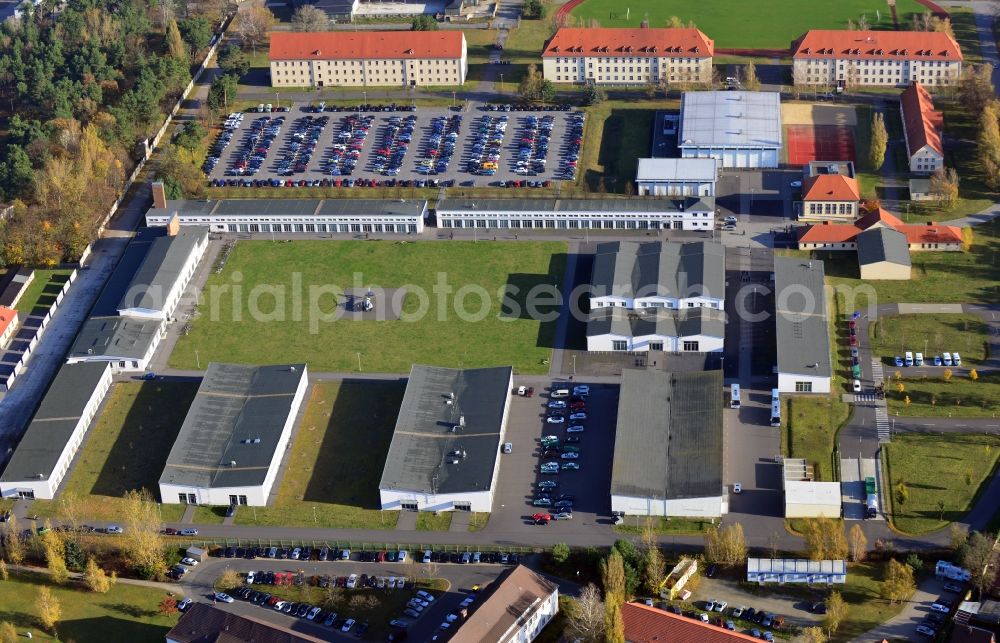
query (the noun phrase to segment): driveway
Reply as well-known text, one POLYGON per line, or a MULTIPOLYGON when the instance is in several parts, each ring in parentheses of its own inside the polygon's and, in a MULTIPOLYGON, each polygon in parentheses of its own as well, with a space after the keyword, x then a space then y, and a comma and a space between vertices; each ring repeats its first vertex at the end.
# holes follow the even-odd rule
MULTIPOLYGON (((787 624, 805 627, 820 624, 822 616, 810 613, 807 608, 811 601, 798 596, 794 597, 784 597, 780 595, 781 587, 769 587, 761 589, 756 593, 744 589, 736 578, 708 578, 703 576, 697 589, 692 598, 697 607, 703 608, 706 601, 714 599, 728 601, 727 615, 736 606, 749 607, 784 616, 787 624)), ((824 600, 827 592, 817 589, 814 594, 815 600, 824 600)))
POLYGON ((930 612, 930 605, 941 594, 943 581, 932 577, 921 582, 912 598, 905 603, 903 610, 895 617, 854 639, 849 643, 870 643, 874 641, 889 640, 913 640, 916 636, 914 629, 919 622, 930 612))

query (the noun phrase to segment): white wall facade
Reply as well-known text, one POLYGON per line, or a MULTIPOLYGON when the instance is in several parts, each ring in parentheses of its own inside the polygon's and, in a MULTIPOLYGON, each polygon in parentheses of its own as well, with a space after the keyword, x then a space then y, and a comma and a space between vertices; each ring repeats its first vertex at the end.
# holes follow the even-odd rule
POLYGON ((625 308, 630 310, 654 308, 663 308, 671 310, 702 308, 710 308, 722 310, 724 306, 724 300, 718 298, 703 296, 686 297, 682 298, 659 296, 647 296, 634 298, 621 296, 608 295, 590 298, 591 310, 608 307, 614 307, 625 308))
POLYGON ((803 200, 799 220, 808 221, 822 221, 826 220, 851 223, 858 217, 858 201, 837 201, 803 200))
POLYGON ((266 506, 271 490, 287 448, 297 416, 309 386, 307 368, 303 368, 302 374, 269 464, 267 473, 261 485, 241 487, 198 487, 160 483, 160 496, 162 504, 183 504, 178 494, 194 494, 197 500, 196 504, 204 505, 227 506, 231 504, 232 496, 236 496, 238 504, 244 504, 248 506, 266 506), (241 496, 247 497, 243 503, 241 496))
MULTIPOLYGON (((180 225, 193 225, 208 226, 212 232, 233 233, 341 233, 348 234, 368 232, 377 233, 418 234, 423 232, 426 208, 421 216, 375 215, 323 216, 282 215, 254 216, 205 215, 178 214, 180 225)), ((148 226, 166 226, 172 217, 172 213, 164 215, 146 214, 146 222, 148 226)))
POLYGON ((611 512, 620 512, 626 515, 649 516, 686 517, 720 518, 724 513, 728 513, 728 507, 723 495, 710 497, 678 499, 646 498, 627 496, 611 495, 611 512))
POLYGON ((9 314, 11 318, 7 326, 1 334, 0 332, 0 348, 5 348, 16 332, 19 326, 19 314, 17 310, 9 309, 9 314))
POLYGON ((587 336, 587 351, 605 352, 626 351, 633 352, 654 351, 675 352, 719 352, 723 350, 724 338, 704 335, 677 337, 662 335, 650 335, 631 337, 610 334, 587 336), (693 342, 697 342, 697 351, 687 347, 693 342), (617 342, 625 342, 625 348, 619 348, 617 342))
POLYGON ((736 147, 721 147, 684 145, 680 147, 682 158, 714 158, 719 162, 721 167, 732 168, 778 168, 780 148, 736 147))
POLYGON ((798 244, 798 248, 804 250, 836 250, 851 251, 856 250, 856 242, 850 241, 852 242, 801 242, 798 244))
POLYGON ((803 375, 779 372, 778 377, 778 388, 781 393, 829 393, 831 390, 831 378, 808 375, 803 375))
POLYGON ((272 87, 386 86, 403 87, 407 86, 460 85, 465 82, 468 70, 467 45, 463 36, 460 56, 451 58, 434 58, 418 59, 404 58, 301 60, 280 60, 270 61, 270 74, 272 87))
POLYGON ((437 223, 439 228, 514 229, 580 229, 651 230, 666 229, 711 231, 715 226, 715 211, 694 209, 682 212, 666 210, 660 212, 607 210, 601 211, 572 212, 543 210, 537 211, 526 211, 520 210, 483 212, 463 210, 445 210, 437 209, 437 223))
POLYGON ((623 85, 697 83, 710 83, 712 73, 712 57, 644 57, 632 55, 621 55, 617 52, 609 51, 603 56, 543 56, 542 69, 544 78, 554 83, 592 83, 602 85, 623 85))
POLYGON ((137 307, 117 310, 120 315, 140 318, 168 320, 173 314, 183 294, 194 274, 201 259, 204 255, 208 245, 208 239, 207 235, 197 240, 199 241, 191 247, 191 252, 186 257, 178 277, 166 293, 149 293, 157 300, 162 302, 159 307, 150 309, 137 307))
POLYGON ((111 369, 107 369, 101 377, 76 424, 70 437, 59 456, 56 465, 46 480, 35 479, 20 481, 0 482, 0 494, 4 497, 17 497, 32 493, 35 499, 53 499, 89 429, 91 423, 100 407, 107 392, 111 388, 113 381, 111 369))
POLYGON ((109 362, 113 373, 126 372, 141 372, 146 370, 155 353, 156 349, 166 333, 166 322, 162 321, 147 350, 141 357, 125 356, 109 354, 86 356, 72 356, 67 358, 67 364, 86 362, 109 362))
MULTIPOLYGON (((943 155, 927 146, 924 146, 911 153, 909 161, 910 171, 915 173, 930 174, 943 167, 943 155)), ((909 150, 909 143, 906 148, 909 150)))
POLYGON ((692 181, 680 179, 663 178, 656 179, 637 180, 638 194, 642 196, 715 196, 715 181, 692 181))
POLYGON ((531 607, 533 611, 530 617, 518 619, 512 629, 502 635, 496 643, 531 643, 559 611, 558 588, 552 593, 531 607))
POLYGON ((929 86, 943 86, 955 84, 961 76, 962 61, 932 61, 913 59, 900 59, 896 56, 873 60, 864 60, 849 58, 812 58, 800 55, 793 61, 793 81, 795 85, 817 85, 834 87, 840 84, 859 86, 903 87, 916 81, 929 86))

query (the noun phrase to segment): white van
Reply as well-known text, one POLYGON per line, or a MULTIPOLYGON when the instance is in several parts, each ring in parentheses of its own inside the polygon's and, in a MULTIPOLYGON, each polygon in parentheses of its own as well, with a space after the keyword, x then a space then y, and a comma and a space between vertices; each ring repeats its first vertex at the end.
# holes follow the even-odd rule
POLYGON ((915 355, 915 365, 918 367, 923 366, 924 362, 923 358, 923 354, 921 352, 917 352, 915 355))
POLYGON ((957 366, 961 366, 962 362, 961 363, 961 358, 959 353, 955 352, 956 353, 952 353, 952 360, 954 365, 957 366))
POLYGON ((913 353, 907 350, 904 355, 904 363, 906 367, 912 367, 914 362, 913 357, 913 353))
POLYGON ((569 389, 560 388, 562 389, 552 389, 550 397, 557 399, 569 397, 570 393, 569 389))
POLYGON ((739 384, 731 384, 731 394, 730 407, 734 409, 739 409, 741 405, 740 389, 739 384))
POLYGON ((951 353, 945 352, 942 355, 943 366, 952 366, 953 362, 951 353))

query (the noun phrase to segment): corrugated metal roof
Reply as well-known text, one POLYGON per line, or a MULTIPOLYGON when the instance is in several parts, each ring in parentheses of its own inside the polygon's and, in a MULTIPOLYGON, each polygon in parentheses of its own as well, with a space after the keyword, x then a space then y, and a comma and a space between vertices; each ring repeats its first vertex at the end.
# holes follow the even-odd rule
POLYGON ((153 241, 140 266, 132 278, 118 306, 118 310, 137 308, 152 310, 163 310, 164 299, 179 279, 185 264, 197 246, 207 243, 209 228, 205 226, 191 226, 180 229, 176 235, 159 237, 153 241))
POLYGON ((504 572, 480 594, 471 615, 458 626, 450 640, 454 643, 507 643, 518 640, 510 637, 511 630, 517 630, 516 625, 530 619, 538 610, 546 599, 558 591, 558 587, 546 578, 522 565, 504 572))
POLYGON ((427 200, 383 199, 246 199, 202 200, 167 200, 165 208, 149 208, 147 216, 168 216, 175 212, 185 216, 257 216, 264 217, 277 215, 302 217, 344 215, 371 216, 420 216, 426 211, 427 200))
POLYGON ((706 242, 678 243, 674 242, 641 242, 622 241, 597 244, 591 281, 594 296, 612 295, 625 297, 644 296, 692 297, 701 296, 723 299, 725 284, 725 250, 721 244, 706 242))
POLYGON ((380 484, 380 489, 410 491, 439 494, 486 491, 490 486, 504 428, 503 420, 510 394, 512 367, 457 369, 414 365, 411 370, 380 484))
POLYGON ((167 459, 160 483, 201 488, 255 486, 263 483, 273 458, 296 392, 306 373, 306 364, 254 366, 210 363, 167 459))
POLYGON ((772 149, 782 147, 782 130, 780 108, 780 93, 774 92, 723 91, 684 92, 682 97, 681 120, 678 142, 679 148, 694 147, 720 147, 772 149))
POLYGON ((722 496, 722 412, 723 378, 720 370, 687 373, 651 372, 625 369, 622 375, 615 440, 611 487, 612 495, 647 498, 670 499, 722 496))
POLYGON ((774 257, 776 316, 775 317, 778 370, 783 373, 829 378, 832 374, 827 315, 824 287, 824 265, 822 261, 783 257, 774 257))
POLYGON ((717 160, 713 158, 639 158, 636 178, 637 182, 650 181, 715 181, 717 177, 717 160))
POLYGON ((888 262, 900 265, 911 266, 911 259, 906 235, 901 232, 884 227, 875 227, 864 231, 857 235, 857 252, 859 264, 866 265, 883 262, 888 262))
POLYGON ((558 212, 569 213, 612 212, 621 213, 634 212, 647 214, 664 212, 671 213, 686 211, 707 212, 714 213, 715 201, 713 197, 680 197, 675 199, 665 198, 605 199, 545 199, 523 198, 501 199, 445 199, 438 202, 436 210, 438 216, 463 215, 474 213, 487 214, 491 212, 506 213, 512 212, 525 214, 558 212))
POLYGON ((90 358, 95 359, 104 357, 113 360, 137 360, 145 357, 160 331, 163 321, 159 319, 139 319, 117 316, 90 317, 83 324, 68 354, 70 358, 85 359, 90 358))

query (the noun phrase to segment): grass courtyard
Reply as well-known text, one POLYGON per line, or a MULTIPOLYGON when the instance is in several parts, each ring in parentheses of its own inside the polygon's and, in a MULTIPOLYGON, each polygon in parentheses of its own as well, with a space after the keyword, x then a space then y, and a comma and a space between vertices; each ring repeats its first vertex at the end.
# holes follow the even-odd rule
POLYGON ((37 307, 41 308, 40 313, 44 315, 44 310, 51 306, 55 301, 58 293, 67 281, 72 269, 35 269, 34 278, 25 291, 18 303, 17 308, 23 317, 31 313, 37 307))
POLYGON ((351 371, 407 373, 414 363, 454 367, 481 367, 511 364, 518 373, 546 373, 555 333, 557 307, 542 302, 537 309, 552 319, 544 322, 531 318, 525 298, 537 286, 561 287, 567 248, 565 242, 480 242, 302 241, 274 243, 267 241, 239 241, 221 273, 211 275, 203 291, 198 315, 189 335, 180 339, 169 361, 176 368, 194 368, 212 361, 258 364, 306 361, 312 372, 351 371), (349 288, 405 288, 402 319, 391 321, 341 319, 329 322, 337 306, 334 296, 349 288), (313 297, 314 289, 330 287, 329 293, 313 297), (435 288, 442 279, 451 294, 435 288), (242 287, 242 295, 233 294, 233 286, 242 287), (485 291, 487 301, 475 293, 485 291))
MULTIPOLYGON (((64 502, 71 502, 79 520, 114 520, 119 517, 119 499, 128 490, 146 488, 158 497, 158 481, 168 456, 198 387, 198 382, 166 382, 157 380, 145 382, 122 382, 115 384, 107 402, 87 437, 59 497, 53 501, 37 500, 33 503, 33 511, 45 517, 60 517, 64 515, 64 502)), ((162 520, 169 522, 178 521, 183 513, 183 506, 175 504, 161 505, 162 520)))
POLYGON ((980 376, 975 381, 964 375, 955 374, 949 382, 941 378, 928 378, 894 380, 887 385, 887 401, 890 414, 906 417, 995 418, 1000 410, 1000 375, 995 373, 980 376), (896 389, 899 383, 903 383, 904 391, 900 392, 896 389))
POLYGON ((400 381, 347 380, 340 382, 319 382, 315 383, 281 478, 276 498, 271 506, 264 508, 242 508, 236 515, 236 524, 278 526, 314 526, 333 528, 394 529, 399 511, 378 511, 379 501, 378 487, 405 387, 400 381))
POLYGON ((912 534, 920 534, 936 530, 962 518, 971 508, 979 488, 993 472, 1000 450, 1000 437, 981 434, 949 434, 941 435, 897 434, 886 448, 886 474, 890 482, 888 490, 894 525, 901 531, 912 534), (904 482, 907 497, 903 503, 899 502, 898 486, 900 481, 904 482))
MULTIPOLYGON (((838 2, 811 5, 809 11, 802 11, 801 3, 794 0, 761 0, 751 3, 737 3, 721 0, 672 0, 668 2, 653 0, 642 0, 624 3, 619 0, 587 0, 570 13, 580 26, 589 26, 595 20, 603 27, 637 27, 646 19, 651 27, 665 27, 670 16, 677 16, 685 22, 692 21, 721 48, 788 48, 791 42, 810 29, 845 29, 849 20, 857 21, 864 15, 873 29, 889 29, 893 27, 891 11, 884 0, 842 0, 838 2)), ((922 13, 925 9, 914 0, 897 0, 896 6, 900 24, 908 24, 911 12, 922 13)))
POLYGON ((883 317, 870 326, 873 353, 885 361, 908 350, 924 352, 925 359, 946 352, 959 352, 964 366, 974 366, 982 362, 986 356, 989 328, 978 315, 952 314, 934 315, 915 314, 883 317))
POLYGON ((839 393, 828 395, 813 395, 785 396, 782 432, 782 452, 793 458, 803 458, 813 464, 816 479, 820 481, 836 481, 837 477, 834 462, 836 447, 836 431, 849 417, 850 407, 841 401, 839 393))
POLYGON ((166 617, 159 613, 158 606, 165 594, 162 590, 118 583, 107 594, 97 595, 81 587, 70 586, 62 587, 49 585, 41 574, 12 572, 8 581, 0 582, 0 620, 12 623, 20 635, 30 632, 32 640, 45 641, 128 641, 132 643, 162 643, 167 632, 177 622, 177 617, 166 617), (62 617, 57 625, 58 639, 40 629, 34 598, 42 585, 47 585, 62 606, 62 617))

